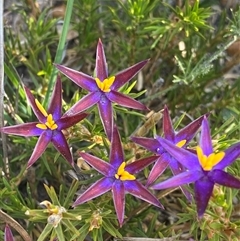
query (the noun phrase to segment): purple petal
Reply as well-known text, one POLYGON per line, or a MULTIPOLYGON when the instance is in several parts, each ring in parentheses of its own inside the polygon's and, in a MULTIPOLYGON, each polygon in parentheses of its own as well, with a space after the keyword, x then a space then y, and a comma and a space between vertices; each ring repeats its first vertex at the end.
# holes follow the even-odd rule
POLYGON ((28 162, 27 168, 28 168, 33 165, 42 154, 44 152, 48 145, 51 140, 52 136, 50 135, 48 131, 44 131, 41 135, 38 140, 31 156, 28 162))
POLYGON ((240 155, 240 143, 237 143, 235 144, 230 147, 225 151, 225 155, 223 159, 216 165, 212 168, 215 169, 219 169, 223 170, 226 167, 232 164, 240 155))
POLYGON ((115 168, 114 170, 113 166, 99 158, 91 155, 87 153, 81 152, 78 154, 89 164, 95 169, 99 172, 105 176, 114 176, 115 172, 115 168))
POLYGON ((148 110, 148 108, 144 105, 138 101, 119 92, 112 90, 106 96, 113 102, 117 103, 118 105, 130 108, 142 110, 148 110))
POLYGON ((124 183, 125 191, 126 191, 132 195, 151 204, 161 208, 163 208, 163 207, 155 196, 145 187, 139 182, 135 180, 133 181, 124 181, 124 183))
POLYGON ((175 133, 173 128, 172 123, 170 116, 169 111, 166 105, 165 106, 163 114, 163 125, 164 137, 168 140, 172 142, 174 142, 175 137, 175 133))
POLYGON ((125 167, 125 170, 132 174, 135 174, 139 172, 152 163, 158 159, 158 156, 149 156, 151 157, 147 157, 133 162, 129 164, 125 167))
POLYGON ((52 114, 53 115, 53 119, 56 120, 60 119, 62 114, 62 83, 59 75, 58 75, 54 88, 48 110, 48 114, 52 114))
POLYGON ((93 199, 111 190, 113 184, 113 180, 112 178, 108 178, 104 177, 96 182, 85 191, 82 195, 77 198, 73 205, 73 207, 74 207, 81 204, 85 202, 93 199))
POLYGON ((240 180, 225 172, 221 170, 212 170, 209 176, 211 177, 214 182, 220 185, 228 187, 240 189, 240 180))
POLYGON ((202 125, 200 140, 200 147, 202 148, 204 155, 208 156, 212 153, 213 153, 212 141, 210 131, 209 124, 206 116, 203 118, 202 125))
POLYGON ((54 134, 52 138, 52 142, 54 146, 61 155, 73 166, 73 158, 71 153, 67 142, 65 137, 61 131, 54 131, 54 134))
POLYGON ((214 187, 214 182, 210 181, 206 176, 202 178, 195 182, 195 188, 194 186, 195 192, 195 197, 197 208, 198 216, 201 218, 203 215, 206 209, 214 187))
POLYGON ((115 80, 113 84, 112 85, 112 90, 116 90, 132 79, 146 64, 148 61, 149 60, 144 60, 120 72, 115 75, 115 80))
POLYGON ((171 188, 177 187, 185 184, 192 183, 199 179, 204 175, 203 172, 194 170, 196 171, 187 171, 179 174, 168 179, 164 181, 153 185, 151 188, 154 189, 158 190, 162 189, 171 188))
POLYGON ((169 164, 169 160, 165 157, 168 156, 168 155, 169 154, 165 155, 164 154, 160 156, 151 170, 151 171, 148 177, 146 185, 148 186, 155 182, 157 178, 161 175, 168 166, 169 164))
POLYGON ((64 65, 55 64, 56 68, 67 77, 73 81, 76 84, 82 88, 88 90, 86 91, 92 92, 96 91, 99 89, 94 78, 88 75, 81 72, 79 72, 70 68, 63 66, 64 65))
POLYGON ((103 45, 101 40, 99 39, 97 47, 96 58, 96 76, 98 78, 102 81, 108 77, 108 73, 106 59, 104 50, 103 45))
POLYGON ((98 103, 98 107, 100 118, 102 122, 105 132, 109 140, 111 140, 113 127, 113 113, 111 101, 110 102, 104 94, 103 96, 102 94, 101 99, 98 103))
POLYGON ((113 131, 111 146, 110 155, 110 163, 117 169, 121 164, 124 160, 124 153, 122 147, 120 136, 118 130, 116 126, 114 126, 113 131))
POLYGON ((190 170, 197 170, 195 169, 201 170, 201 167, 198 160, 197 156, 191 152, 188 151, 182 148, 180 148, 176 146, 167 140, 160 137, 158 137, 158 140, 164 149, 172 156, 178 161, 185 167, 190 170))
POLYGON ((181 173, 186 171, 186 167, 185 169, 178 161, 173 158, 171 158, 170 161, 169 165, 171 169, 173 174, 176 175, 177 175, 181 173))
POLYGON ((35 99, 30 90, 25 86, 24 87, 24 91, 25 89, 26 96, 33 111, 36 116, 41 123, 45 123, 46 119, 46 118, 41 112, 37 106, 35 102, 35 99))
POLYGON ((0 127, 0 132, 2 132, 8 134, 22 136, 28 137, 31 136, 39 136, 45 131, 35 126, 39 123, 37 122, 32 122, 30 123, 26 123, 13 126, 9 126, 1 128, 0 127))
POLYGON ((101 101, 100 100, 102 93, 100 92, 93 92, 88 94, 82 98, 67 111, 63 116, 64 117, 68 116, 72 116, 81 112, 82 112, 91 107, 99 101, 101 101))
POLYGON ((115 181, 112 188, 113 198, 115 208, 116 212, 120 227, 122 226, 124 218, 125 200, 125 193, 124 186, 122 181, 115 181))
POLYGON ((202 116, 192 122, 182 129, 176 134, 175 141, 176 143, 182 140, 186 140, 186 144, 187 143, 193 138, 200 127, 202 123, 204 116, 202 116))
MULTIPOLYGON (((170 167, 172 171, 173 175, 177 175, 185 171, 185 169, 180 163, 176 161, 176 162, 171 161, 171 163, 170 167)), ((180 188, 185 196, 189 201, 192 201, 192 195, 184 186, 180 186, 180 188)))
POLYGON ((8 225, 7 223, 5 227, 4 237, 4 241, 14 241, 14 238, 11 230, 9 226, 8 225))
POLYGON ((131 140, 137 144, 141 146, 154 153, 158 154, 158 151, 157 150, 160 146, 160 144, 157 139, 152 138, 138 137, 130 137, 131 140))
POLYGON ((57 122, 56 120, 56 124, 58 125, 58 130, 66 129, 74 125, 79 122, 87 116, 89 115, 85 113, 81 113, 76 115, 64 117, 60 119, 57 122))

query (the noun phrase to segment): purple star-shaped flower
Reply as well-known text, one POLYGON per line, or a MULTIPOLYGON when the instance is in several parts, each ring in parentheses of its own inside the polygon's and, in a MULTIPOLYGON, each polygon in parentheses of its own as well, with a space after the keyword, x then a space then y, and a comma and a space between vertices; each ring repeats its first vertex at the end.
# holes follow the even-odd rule
MULTIPOLYGON (((148 150, 153 152, 157 154, 158 158, 149 175, 147 182, 147 186, 152 184, 164 171, 169 165, 173 174, 176 175, 180 173, 186 169, 174 158, 166 152, 159 141, 161 137, 157 136, 155 138, 131 137, 131 140, 147 149, 148 150)), ((188 125, 177 133, 174 131, 169 113, 167 106, 165 106, 163 113, 163 130, 165 139, 169 141, 173 144, 179 147, 185 147, 188 142, 193 138, 200 127, 203 119, 203 116, 195 120, 188 125)), ((190 200, 191 196, 189 192, 184 188, 182 186, 181 188, 186 197, 190 200)))
POLYGON ((76 206, 90 200, 103 194, 111 190, 112 191, 114 204, 117 216, 120 226, 122 226, 124 218, 125 196, 126 193, 129 193, 136 197, 146 201, 158 207, 162 207, 160 203, 156 197, 149 191, 138 181, 136 179, 135 174, 137 173, 156 160, 156 156, 152 156, 141 159, 129 164, 124 161, 124 155, 118 131, 116 127, 114 127, 111 145, 110 158, 110 163, 102 160, 89 154, 81 152, 80 154, 83 159, 95 169, 105 176, 91 186, 79 197, 78 197, 73 206, 76 206))
POLYGON ((240 153, 240 143, 236 143, 223 152, 214 153, 213 151, 212 142, 210 134, 210 130, 208 122, 205 116, 202 123, 202 128, 199 146, 197 146, 196 150, 196 154, 188 151, 182 148, 177 147, 177 146, 165 139, 159 137, 159 142, 166 151, 180 162, 183 166, 187 168, 187 171, 179 174, 167 180, 152 186, 153 189, 162 189, 176 187, 181 185, 190 183, 194 183, 194 189, 198 215, 200 217, 204 214, 214 187, 215 183, 221 185, 228 187, 236 188, 240 188, 240 181, 223 170, 228 166, 233 163, 235 159, 239 157, 240 153))
POLYGON ((32 109, 39 121, 40 122, 33 122, 21 124, 13 126, 4 127, 0 129, 0 131, 4 133, 28 137, 31 136, 39 136, 38 140, 31 156, 28 162, 28 168, 35 163, 45 150, 50 142, 52 142, 54 146, 71 165, 73 165, 73 159, 67 142, 65 137, 61 131, 72 126, 87 116, 87 114, 83 113, 69 117, 62 117, 62 84, 59 76, 58 78, 53 91, 52 98, 49 105, 48 111, 47 112, 37 99, 35 99, 30 90, 26 87, 24 87, 25 92, 32 109))
POLYGON ((100 39, 97 46, 96 57, 96 67, 95 65, 96 76, 94 77, 85 74, 66 67, 58 64, 55 65, 59 70, 61 72, 79 86, 84 89, 91 92, 85 96, 81 99, 64 114, 64 116, 70 116, 77 113, 81 112, 91 107, 96 104, 98 105, 99 114, 108 138, 110 139, 112 134, 113 124, 113 118, 112 101, 122 106, 129 107, 135 109, 143 110, 147 110, 147 107, 135 100, 117 91, 118 89, 129 81, 144 67, 148 60, 143 61, 136 64, 118 73, 114 76, 109 76, 108 71, 103 45, 100 39))

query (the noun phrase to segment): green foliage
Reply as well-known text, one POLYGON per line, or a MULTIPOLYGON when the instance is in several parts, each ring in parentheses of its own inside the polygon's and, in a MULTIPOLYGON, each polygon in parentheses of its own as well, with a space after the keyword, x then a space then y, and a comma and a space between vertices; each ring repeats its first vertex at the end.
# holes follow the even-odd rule
MULTIPOLYGON (((37 120, 27 103, 22 86, 24 84, 30 87, 36 97, 47 105, 56 73, 52 63, 67 63, 69 67, 79 70, 89 75, 93 75, 97 41, 100 37, 104 45, 110 76, 143 59, 150 59, 149 63, 132 81, 121 88, 121 92, 139 100, 157 113, 167 103, 176 129, 184 126, 190 120, 210 112, 211 129, 215 150, 223 150, 240 140, 240 99, 239 95, 240 77, 230 70, 239 64, 240 52, 230 55, 229 48, 240 38, 240 10, 239 6, 227 12, 223 7, 217 14, 213 8, 214 1, 184 1, 183 5, 172 4, 173 1, 138 0, 99 1, 89 0, 85 1, 71 1, 73 6, 68 7, 65 14, 69 21, 65 22, 61 37, 57 32, 58 19, 52 18, 50 13, 52 9, 48 6, 34 18, 29 12, 29 8, 23 1, 13 8, 21 17, 20 31, 10 27, 5 29, 5 107, 5 125, 13 125, 37 120), (77 31, 77 36, 70 40, 66 38, 70 30, 77 31)), ((130 196, 126 197, 126 223, 119 229, 111 196, 106 194, 75 208, 71 207, 75 199, 88 187, 99 179, 100 175, 79 158, 78 151, 85 151, 108 161, 110 143, 106 138, 98 113, 97 108, 93 107, 88 118, 67 130, 65 134, 71 147, 76 165, 74 169, 50 146, 31 170, 26 171, 26 165, 37 139, 9 136, 7 142, 9 166, 9 173, 1 174, 0 187, 0 208, 22 224, 35 241, 60 239, 82 241, 86 238, 93 240, 111 240, 115 237, 120 238, 127 236, 137 237, 162 238, 171 237, 181 240, 182 231, 187 229, 186 236, 195 240, 237 240, 240 234, 239 216, 236 210, 239 204, 239 194, 237 190, 217 187, 208 207, 207 212, 201 220, 197 220, 195 204, 189 202, 177 191, 169 191, 170 195, 159 195, 159 199, 165 207, 165 211, 149 206, 130 196), (61 219, 56 227, 47 220, 56 206, 65 208, 60 213, 61 219), (38 204, 47 200, 54 206, 50 208, 38 204)), ((114 104, 114 118, 121 134, 126 159, 131 161, 150 154, 129 141, 129 136, 141 127, 144 129, 144 136, 162 135, 162 119, 153 120, 144 112, 133 111, 114 104)), ((64 111, 68 109, 87 93, 62 76, 64 92, 64 111)), ((240 166, 238 160, 227 170, 235 176, 240 177, 240 166)), ((142 181, 150 173, 150 166, 139 177, 142 181)), ((158 180, 169 178, 170 172, 166 170, 158 180)), ((0 167, 6 165, 0 153, 0 167)), ((195 139, 190 146, 197 145, 195 139)))

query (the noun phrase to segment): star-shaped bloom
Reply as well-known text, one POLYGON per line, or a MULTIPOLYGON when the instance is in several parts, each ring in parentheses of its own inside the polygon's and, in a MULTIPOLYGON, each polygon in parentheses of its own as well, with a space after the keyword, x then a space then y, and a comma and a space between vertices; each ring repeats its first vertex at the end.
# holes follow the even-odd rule
MULTIPOLYGON (((161 137, 157 136, 155 138, 131 137, 131 140, 147 149, 148 150, 153 152, 157 154, 158 158, 153 167, 149 175, 146 186, 150 185, 163 173, 165 169, 169 166, 173 174, 176 175, 184 171, 184 167, 174 158, 166 152, 159 141, 161 137)), ((173 128, 172 123, 167 106, 165 106, 163 113, 163 126, 164 138, 169 141, 173 144, 179 147, 185 147, 193 138, 200 127, 203 119, 203 116, 195 120, 185 127, 176 133, 173 128)), ((183 192, 188 199, 191 199, 190 193, 186 189, 182 187, 183 192)))
POLYGON ((82 195, 78 197, 73 206, 76 206, 90 200, 103 194, 111 190, 112 191, 114 204, 117 216, 120 226, 122 226, 124 218, 125 198, 125 194, 129 193, 136 197, 146 201, 158 207, 162 207, 157 198, 144 186, 136 179, 135 174, 137 173, 156 160, 156 156, 152 156, 144 158, 128 164, 124 160, 124 155, 119 134, 117 129, 118 128, 114 127, 111 145, 110 156, 110 163, 86 153, 81 152, 80 154, 83 159, 95 169, 99 172, 105 176, 87 189, 82 195))
POLYGON ((96 56, 95 77, 90 76, 58 64, 56 66, 60 72, 61 72, 79 86, 84 89, 88 91, 89 93, 81 99, 66 112, 63 116, 70 116, 77 113, 84 111, 89 108, 96 104, 97 104, 101 120, 108 138, 110 139, 112 134, 113 126, 113 114, 112 103, 114 102, 122 106, 146 111, 147 107, 139 102, 119 92, 118 89, 129 81, 144 67, 148 60, 143 61, 136 64, 112 76, 108 76, 108 70, 104 51, 103 46, 100 39, 97 46, 96 56))
POLYGON ((8 134, 23 136, 27 137, 34 136, 39 136, 38 140, 31 156, 28 162, 28 168, 35 163, 45 150, 51 141, 53 145, 70 164, 73 165, 73 159, 67 142, 65 137, 61 131, 72 126, 87 116, 87 114, 83 113, 69 117, 62 117, 62 84, 60 78, 58 76, 53 92, 49 107, 47 112, 37 99, 35 99, 30 90, 26 87, 24 87, 25 92, 32 109, 39 121, 37 122, 32 122, 11 126, 4 127, 0 129, 1 132, 8 134))
POLYGON ((194 189, 198 215, 200 217, 204 214, 213 190, 214 185, 216 184, 234 188, 240 188, 240 181, 236 178, 224 171, 225 168, 234 162, 234 160, 238 158, 240 154, 240 142, 233 145, 223 152, 214 153, 210 133, 209 125, 206 117, 203 118, 202 127, 199 145, 196 149, 196 153, 190 152, 182 148, 178 147, 166 139, 159 138, 159 142, 166 151, 180 162, 187 170, 165 181, 159 183, 152 186, 153 189, 162 189, 175 187, 190 183, 194 183, 194 189))

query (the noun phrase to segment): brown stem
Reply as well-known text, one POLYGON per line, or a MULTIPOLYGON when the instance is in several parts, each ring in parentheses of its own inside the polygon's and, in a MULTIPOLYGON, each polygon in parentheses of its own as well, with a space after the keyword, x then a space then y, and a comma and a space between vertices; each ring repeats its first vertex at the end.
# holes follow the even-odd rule
POLYGON ((0 209, 0 220, 1 220, 8 224, 18 232, 22 237, 25 241, 32 241, 31 237, 29 235, 26 231, 19 223, 6 213, 0 209))
POLYGON ((31 14, 34 19, 36 20, 39 15, 39 9, 37 3, 36 4, 35 0, 26 0, 26 4, 28 5, 31 10, 31 14))

